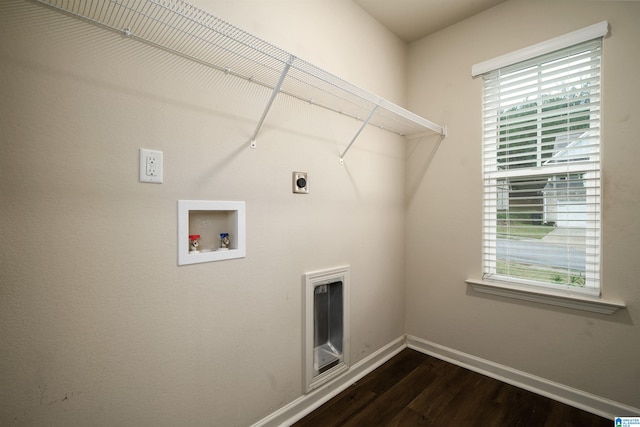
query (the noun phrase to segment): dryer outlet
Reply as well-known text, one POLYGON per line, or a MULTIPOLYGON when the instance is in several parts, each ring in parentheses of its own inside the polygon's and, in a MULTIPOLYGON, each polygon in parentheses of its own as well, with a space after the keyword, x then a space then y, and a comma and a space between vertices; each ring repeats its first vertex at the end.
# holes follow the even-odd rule
POLYGON ((293 172, 292 177, 292 185, 293 193, 305 194, 309 194, 309 185, 308 174, 305 172, 293 172))

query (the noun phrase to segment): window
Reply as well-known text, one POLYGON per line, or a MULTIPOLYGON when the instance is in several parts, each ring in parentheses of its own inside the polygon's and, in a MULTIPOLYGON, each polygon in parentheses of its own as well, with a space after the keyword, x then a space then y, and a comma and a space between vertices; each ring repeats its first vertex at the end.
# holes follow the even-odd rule
POLYGON ((593 295, 600 295, 600 67, 602 34, 559 49, 549 48, 545 53, 483 72, 483 180, 484 190, 483 213, 483 278, 547 288, 568 290, 593 295))

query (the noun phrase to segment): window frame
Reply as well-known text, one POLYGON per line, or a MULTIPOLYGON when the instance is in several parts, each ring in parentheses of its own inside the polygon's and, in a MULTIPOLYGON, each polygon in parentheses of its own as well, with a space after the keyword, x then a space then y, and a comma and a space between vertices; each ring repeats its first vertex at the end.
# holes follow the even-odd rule
MULTIPOLYGON (((620 303, 601 300, 601 288, 598 271, 598 282, 595 288, 585 292, 579 288, 572 289, 568 286, 561 286, 539 282, 532 282, 503 277, 496 281, 494 278, 478 280, 470 279, 465 281, 479 292, 488 293, 539 302, 547 303, 609 314, 625 305, 620 303), (595 302, 595 308, 588 305, 595 302), (584 304, 585 299, 590 304, 584 304)), ((608 34, 608 23, 604 21, 599 23, 547 41, 472 66, 472 76, 474 77, 521 62, 536 58, 555 51, 568 48, 596 38, 602 38, 608 34)), ((586 170, 578 166, 575 170, 579 173, 600 173, 599 159, 596 168, 586 170)), ((550 173, 555 167, 549 166, 549 171, 535 171, 541 175, 550 173)), ((495 173, 494 179, 510 175, 506 173, 495 173)), ((500 196, 496 195, 495 204, 500 203, 500 196)), ((483 208, 483 229, 485 226, 485 213, 483 208)), ((543 161, 538 154, 536 162, 543 161)), ((497 141, 499 145, 499 135, 496 135, 497 141)), ((600 239, 599 235, 593 238, 600 239)), ((483 259, 485 251, 483 247, 483 259)), ((600 257, 598 252, 598 264, 600 257)))
MULTIPOLYGON (((483 94, 483 177, 484 181, 483 236, 483 276, 496 280, 596 296, 600 295, 600 95, 602 37, 593 39, 501 68, 485 75, 483 94), (584 237, 567 238, 562 248, 540 242, 516 243, 511 239, 519 237, 516 229, 534 229, 533 216, 547 215, 546 201, 559 199, 544 193, 548 185, 557 186, 564 178, 566 197, 570 186, 579 188, 585 199, 580 215, 584 215, 584 237), (520 246, 528 245, 527 254, 541 250, 540 255, 531 257, 532 265, 513 260, 508 252, 515 250, 515 256, 520 258, 519 249, 510 249, 513 245, 520 246), (497 226, 501 212, 498 201, 504 205, 504 198, 509 201, 504 212, 506 226, 497 226), (571 265, 580 254, 584 262, 584 271, 571 265), (557 251, 562 268, 552 259, 547 260, 549 251, 557 251)), ((573 220, 564 233, 577 233, 573 220)))

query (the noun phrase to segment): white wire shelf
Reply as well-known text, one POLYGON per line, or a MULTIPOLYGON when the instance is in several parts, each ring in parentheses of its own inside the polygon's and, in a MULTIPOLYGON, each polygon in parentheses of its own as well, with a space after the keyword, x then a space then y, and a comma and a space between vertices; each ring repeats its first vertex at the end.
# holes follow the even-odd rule
POLYGON ((362 89, 244 31, 182 0, 32 0, 76 17, 223 72, 268 88, 273 92, 251 139, 251 146, 255 148, 255 139, 274 99, 280 93, 361 121, 362 126, 341 156, 341 160, 366 125, 375 126, 402 136, 409 136, 430 133, 445 135, 446 129, 401 107, 362 89))

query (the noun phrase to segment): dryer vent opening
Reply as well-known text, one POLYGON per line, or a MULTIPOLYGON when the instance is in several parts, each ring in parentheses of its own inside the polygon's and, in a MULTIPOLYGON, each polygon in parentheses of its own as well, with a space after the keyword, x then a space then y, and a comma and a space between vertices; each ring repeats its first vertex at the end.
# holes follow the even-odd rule
POLYGON ((346 371, 349 366, 348 350, 349 346, 348 319, 349 301, 349 267, 340 268, 310 273, 305 274, 304 287, 305 302, 304 307, 304 327, 305 335, 303 352, 304 358, 304 389, 309 391, 346 371))
POLYGON ((324 372, 336 365, 342 360, 343 354, 343 319, 344 315, 343 304, 343 283, 340 281, 332 283, 314 286, 314 320, 314 373, 319 374, 324 372))

